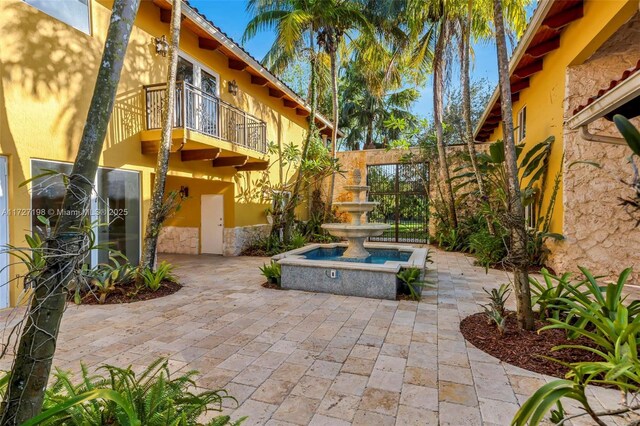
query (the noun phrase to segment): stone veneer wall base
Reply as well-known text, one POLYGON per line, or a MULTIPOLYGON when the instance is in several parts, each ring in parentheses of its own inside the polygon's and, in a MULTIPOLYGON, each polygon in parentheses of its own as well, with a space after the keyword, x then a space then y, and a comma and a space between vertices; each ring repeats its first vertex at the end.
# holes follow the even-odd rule
POLYGON ((161 229, 158 241, 157 252, 160 253, 183 254, 199 254, 199 228, 195 227, 184 227, 166 226, 161 229))
POLYGON ((247 248, 251 242, 257 238, 268 236, 271 231, 271 225, 265 224, 261 224, 257 225, 229 228, 224 228, 224 256, 237 256, 241 254, 243 250, 247 248))

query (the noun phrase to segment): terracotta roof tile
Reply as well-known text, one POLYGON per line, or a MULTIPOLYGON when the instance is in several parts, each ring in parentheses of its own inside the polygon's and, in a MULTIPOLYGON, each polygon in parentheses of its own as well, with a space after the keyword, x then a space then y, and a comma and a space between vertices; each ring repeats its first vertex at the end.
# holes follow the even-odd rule
POLYGON ((596 95, 592 96, 583 104, 574 109, 573 113, 574 115, 585 109, 587 107, 610 91, 618 85, 640 70, 640 60, 634 66, 624 70, 620 78, 616 80, 612 80, 607 87, 599 90, 596 95))

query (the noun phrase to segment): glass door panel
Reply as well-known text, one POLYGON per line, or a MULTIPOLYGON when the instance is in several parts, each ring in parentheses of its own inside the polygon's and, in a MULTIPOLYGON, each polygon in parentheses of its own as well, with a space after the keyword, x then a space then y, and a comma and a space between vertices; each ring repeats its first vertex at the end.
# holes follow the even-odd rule
POLYGON ((192 113, 194 102, 194 93, 189 89, 189 85, 194 85, 194 64, 187 60, 179 56, 177 65, 176 82, 178 83, 176 91, 177 91, 175 105, 175 126, 182 127, 195 128, 195 121, 192 113), (186 82, 184 86, 179 82, 186 82), (186 112, 186 117, 181 116, 186 112), (186 105, 181 104, 185 101, 186 105), (181 94, 184 89, 185 93, 181 94))
POLYGON ((45 226, 37 217, 42 216, 48 219, 52 229, 57 223, 59 210, 61 209, 65 192, 65 186, 63 180, 63 175, 70 175, 72 170, 72 164, 66 163, 60 163, 41 160, 32 160, 32 177, 41 176, 33 181, 31 192, 31 206, 34 213, 31 216, 32 228, 33 232, 45 237, 45 226))
MULTIPOLYGON (((109 244, 109 247, 124 254, 132 264, 137 265, 140 257, 140 213, 139 209, 140 201, 139 177, 138 173, 111 169, 99 169, 97 178, 98 198, 97 202, 98 236, 98 244, 109 244)), ((105 263, 109 261, 109 251, 100 249, 97 259, 99 263, 105 263)))
POLYGON ((218 117, 217 78, 204 70, 201 70, 201 89, 204 94, 202 97, 201 105, 200 126, 203 133, 215 136, 218 136, 218 117))

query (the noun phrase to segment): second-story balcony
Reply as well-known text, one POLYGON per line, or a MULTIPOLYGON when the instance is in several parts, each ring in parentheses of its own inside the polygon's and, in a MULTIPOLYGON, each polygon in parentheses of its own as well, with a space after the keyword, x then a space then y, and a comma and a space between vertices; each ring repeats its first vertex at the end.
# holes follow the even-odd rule
MULTIPOLYGON (((186 82, 177 82, 174 115, 174 128, 192 131, 224 141, 263 154, 267 153, 266 128, 266 123, 254 116, 186 82)), ((157 130, 161 128, 161 122, 162 108, 165 96, 166 83, 144 86, 146 106, 146 130, 157 130)))

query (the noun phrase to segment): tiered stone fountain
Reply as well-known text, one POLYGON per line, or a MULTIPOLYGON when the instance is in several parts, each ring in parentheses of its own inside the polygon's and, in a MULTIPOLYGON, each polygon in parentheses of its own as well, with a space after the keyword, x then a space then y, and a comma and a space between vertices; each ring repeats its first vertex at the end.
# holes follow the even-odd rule
POLYGON ((353 173, 353 185, 346 186, 343 188, 353 194, 353 201, 349 202, 339 202, 334 204, 340 212, 345 212, 351 215, 351 223, 333 223, 323 224, 322 228, 326 229, 330 234, 337 237, 346 239, 348 242, 348 246, 342 257, 353 259, 365 259, 370 256, 369 252, 365 249, 364 244, 365 240, 370 237, 382 235, 384 231, 391 228, 390 225, 378 223, 368 223, 367 218, 367 213, 373 210, 378 203, 374 202, 368 201, 367 192, 370 186, 361 185, 361 176, 360 172, 357 168, 353 173), (361 220, 364 215, 364 222, 361 220))
POLYGON ((281 265, 281 286, 286 289, 323 292, 335 294, 395 300, 399 285, 397 274, 402 268, 424 268, 428 249, 387 244, 371 243, 364 244, 368 237, 380 235, 391 227, 387 224, 367 223, 366 216, 378 203, 368 201, 366 194, 368 187, 360 184, 362 175, 357 170, 353 175, 353 184, 344 188, 353 194, 353 200, 348 202, 333 203, 339 210, 351 214, 351 223, 331 223, 321 225, 332 235, 346 239, 349 243, 312 244, 277 255, 272 258, 281 265))

